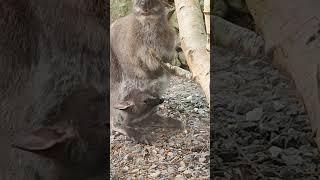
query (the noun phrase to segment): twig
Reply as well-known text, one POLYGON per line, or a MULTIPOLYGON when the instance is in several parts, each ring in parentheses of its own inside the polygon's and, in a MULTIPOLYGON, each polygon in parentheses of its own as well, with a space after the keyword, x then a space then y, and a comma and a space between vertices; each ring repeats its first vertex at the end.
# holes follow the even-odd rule
POLYGON ((172 65, 168 63, 164 63, 157 57, 155 52, 154 49, 149 49, 149 54, 150 52, 151 57, 155 59, 167 73, 181 77, 192 80, 192 73, 179 67, 175 66, 172 65))

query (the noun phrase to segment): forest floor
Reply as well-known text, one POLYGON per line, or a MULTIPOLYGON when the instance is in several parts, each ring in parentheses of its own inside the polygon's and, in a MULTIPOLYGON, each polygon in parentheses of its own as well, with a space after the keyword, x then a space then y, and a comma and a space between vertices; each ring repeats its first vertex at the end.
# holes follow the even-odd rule
POLYGON ((213 86, 211 98, 213 98, 213 116, 211 134, 213 138, 211 141, 212 150, 211 163, 213 163, 213 167, 211 175, 214 179, 221 180, 245 180, 266 179, 275 180, 288 179, 315 180, 320 179, 320 161, 319 152, 313 139, 313 134, 309 123, 306 111, 303 104, 299 98, 293 83, 290 79, 283 75, 266 60, 243 57, 232 53, 228 50, 217 47, 213 47, 215 51, 212 63, 212 70, 211 75, 213 86))
POLYGON ((182 121, 185 127, 180 130, 170 129, 152 128, 150 135, 153 140, 152 145, 137 144, 121 134, 114 132, 111 138, 111 153, 110 157, 111 165, 111 179, 161 179, 165 180, 170 179, 182 180, 187 179, 209 179, 210 150, 209 146, 210 130, 209 109, 204 96, 197 84, 192 81, 174 76, 171 79, 167 91, 164 95, 165 101, 161 104, 157 113, 166 117, 170 117, 182 121))

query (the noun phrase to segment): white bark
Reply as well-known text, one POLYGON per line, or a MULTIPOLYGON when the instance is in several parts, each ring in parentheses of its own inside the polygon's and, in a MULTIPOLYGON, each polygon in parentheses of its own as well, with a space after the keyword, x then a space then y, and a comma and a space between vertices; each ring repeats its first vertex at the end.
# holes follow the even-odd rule
POLYGON ((196 82, 199 83, 206 97, 208 104, 210 101, 210 57, 209 53, 206 49, 206 34, 203 16, 200 5, 198 0, 175 0, 175 4, 177 15, 178 22, 179 26, 179 32, 181 41, 181 45, 187 60, 187 63, 191 71, 196 82))
POLYGON ((209 52, 210 50, 210 0, 204 0, 204 8, 203 12, 205 16, 205 23, 207 35, 207 45, 206 47, 209 52))
POLYGON ((307 0, 303 1, 299 0, 268 0, 262 1, 250 0, 246 0, 249 9, 255 21, 256 26, 261 32, 266 42, 266 50, 273 53, 275 65, 276 64, 280 65, 285 71, 289 73, 295 82, 296 87, 304 101, 311 123, 312 128, 317 134, 315 140, 320 148, 320 63, 320 30, 319 26, 320 22, 320 13, 319 9, 320 5, 320 0, 307 0))

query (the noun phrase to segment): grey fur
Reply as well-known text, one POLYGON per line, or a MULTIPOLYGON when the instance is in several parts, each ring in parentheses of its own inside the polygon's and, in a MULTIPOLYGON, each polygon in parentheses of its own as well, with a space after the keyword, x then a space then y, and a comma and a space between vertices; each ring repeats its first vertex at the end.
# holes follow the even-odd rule
MULTIPOLYGON (((111 55, 110 60, 111 96, 111 106, 113 106, 121 100, 121 98, 127 96, 134 89, 138 89, 145 94, 135 100, 137 101, 144 96, 152 96, 159 99, 167 85, 167 74, 159 61, 167 62, 173 58, 175 46, 175 33, 168 23, 164 7, 159 0, 135 0, 133 4, 133 9, 132 13, 115 21, 111 26, 111 55)), ((124 119, 119 118, 119 112, 111 108, 111 124, 115 123, 122 127, 120 129, 113 126, 114 130, 119 131, 125 134, 129 134, 124 130, 129 122, 132 122, 131 115, 126 114, 124 119)), ((137 119, 142 119, 149 114, 140 114, 141 117, 136 116, 137 119)))
POLYGON ((159 87, 161 83, 157 80, 149 82, 149 80, 125 79, 120 84, 118 91, 111 92, 111 105, 110 109, 111 117, 111 128, 116 131, 120 132, 129 137, 139 142, 148 141, 139 131, 135 130, 135 124, 147 119, 153 114, 155 113, 156 107, 164 101, 159 95, 159 91, 163 88, 159 87), (117 108, 118 104, 132 103, 129 108, 125 109, 117 108))

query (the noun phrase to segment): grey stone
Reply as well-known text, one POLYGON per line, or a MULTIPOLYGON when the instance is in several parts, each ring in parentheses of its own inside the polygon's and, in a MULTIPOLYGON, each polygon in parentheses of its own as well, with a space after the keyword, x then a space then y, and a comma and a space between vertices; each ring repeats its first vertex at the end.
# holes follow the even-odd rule
POLYGON ((268 151, 271 153, 271 157, 275 158, 278 157, 279 154, 283 152, 283 149, 280 148, 276 146, 271 146, 273 147, 270 147, 268 151))
POLYGON ((279 111, 281 110, 286 106, 283 104, 279 101, 273 101, 273 106, 276 111, 279 111))
POLYGON ((256 108, 251 111, 250 110, 247 114, 246 112, 246 120, 249 121, 255 121, 260 120, 263 114, 263 108, 259 107, 260 108, 256 108))

